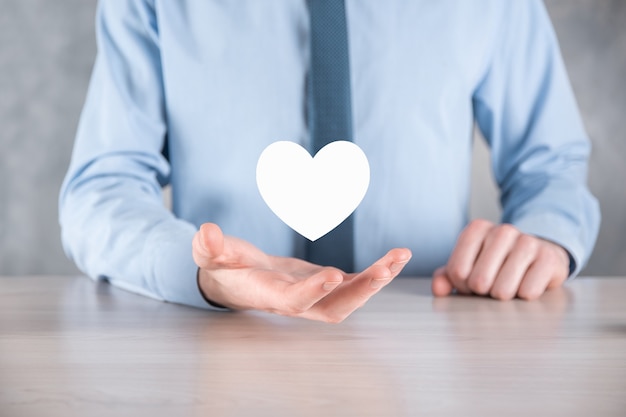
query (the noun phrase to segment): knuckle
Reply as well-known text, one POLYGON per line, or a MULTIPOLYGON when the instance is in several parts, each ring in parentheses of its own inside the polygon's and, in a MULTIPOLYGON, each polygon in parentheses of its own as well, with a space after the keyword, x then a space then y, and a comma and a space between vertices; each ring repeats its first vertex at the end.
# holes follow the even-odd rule
POLYGON ((480 228, 488 227, 492 227, 493 225, 494 224, 490 221, 480 218, 482 219, 476 219, 471 222, 472 225, 474 225, 474 227, 482 227, 480 228))
POLYGON ((446 269, 447 275, 454 281, 460 281, 465 280, 468 276, 470 272, 470 269, 459 263, 455 262, 447 266, 446 269))
POLYGON ((514 292, 503 288, 500 288, 496 287, 498 288, 493 288, 490 292, 490 296, 495 299, 503 301, 507 301, 513 299, 515 295, 514 292))
POLYGON ((537 239, 534 237, 530 235, 526 234, 521 234, 518 239, 518 243, 523 246, 530 247, 536 247, 537 245, 537 239))
POLYGON ((489 293, 490 287, 490 281, 486 275, 482 274, 478 274, 473 276, 468 279, 468 286, 475 294, 485 295, 489 293))
POLYGON ((466 228, 466 231, 470 232, 474 232, 486 229, 493 227, 493 223, 487 220, 483 219, 475 219, 470 222, 466 228))
POLYGON ((526 252, 531 253, 535 253, 538 248, 538 243, 536 238, 530 235, 523 234, 518 237, 516 244, 517 249, 526 252))
POLYGON ((554 265, 558 265, 567 264, 569 267, 569 256, 561 254, 556 250, 551 247, 542 246, 537 256, 539 260, 546 262, 548 264, 554 265))
POLYGON ((541 249, 537 249, 536 259, 537 263, 544 267, 548 265, 553 265, 557 258, 549 251, 541 249))
POLYGON ((519 235, 520 233, 516 227, 510 224, 502 224, 495 229, 494 233, 494 237, 497 239, 507 239, 519 235))
POLYGON ((527 301, 531 301, 535 300, 539 298, 541 294, 541 292, 536 289, 521 287, 523 288, 520 288, 517 295, 520 298, 527 301))

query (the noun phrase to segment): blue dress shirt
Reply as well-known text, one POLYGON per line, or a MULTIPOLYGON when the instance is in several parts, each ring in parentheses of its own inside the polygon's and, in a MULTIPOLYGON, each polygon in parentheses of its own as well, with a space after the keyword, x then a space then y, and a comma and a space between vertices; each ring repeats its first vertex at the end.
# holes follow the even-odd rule
MULTIPOLYGON (((288 140, 308 146, 305 98, 308 61, 308 18, 305 0, 258 1, 178 0, 100 0, 97 15, 98 54, 70 165, 60 196, 60 218, 64 248, 82 271, 95 278, 106 278, 114 285, 155 298, 200 307, 208 307, 198 290, 190 242, 200 223, 216 222, 226 234, 245 239, 270 254, 288 256, 294 253, 294 233, 269 210, 258 192, 255 179, 256 162, 264 148, 275 141, 288 140), (173 213, 163 207, 161 188, 170 183, 173 189, 173 213), (166 143, 168 159, 162 155, 166 143)), ((570 252, 576 274, 585 263, 593 247, 599 226, 599 208, 585 184, 590 144, 582 124, 546 10, 540 1, 455 1, 347 0, 354 139, 370 159, 371 183, 367 194, 355 214, 355 264, 360 271, 393 247, 410 247, 414 256, 403 272, 408 275, 425 275, 446 262, 460 231, 467 224, 473 125, 475 121, 491 146, 493 174, 500 188, 504 222, 515 224, 520 230, 558 243, 570 252)))

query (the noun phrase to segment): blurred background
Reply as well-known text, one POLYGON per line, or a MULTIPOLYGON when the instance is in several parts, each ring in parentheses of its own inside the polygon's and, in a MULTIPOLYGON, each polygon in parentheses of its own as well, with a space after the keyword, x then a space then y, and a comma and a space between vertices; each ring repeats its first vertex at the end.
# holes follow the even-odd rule
MULTIPOLYGON (((75 132, 96 51, 94 35, 95 0, 0 0, 0 275, 51 274, 73 274, 79 272, 65 257, 61 248, 57 218, 57 196, 70 156, 75 132)), ((583 275, 626 275, 626 165, 623 161, 626 157, 626 0, 545 0, 556 29, 564 57, 585 123, 594 145, 589 176, 591 190, 600 199, 603 217, 602 227, 596 249, 583 275)), ((471 209, 471 217, 499 218, 498 198, 490 173, 488 151, 481 140, 476 140, 471 209)))

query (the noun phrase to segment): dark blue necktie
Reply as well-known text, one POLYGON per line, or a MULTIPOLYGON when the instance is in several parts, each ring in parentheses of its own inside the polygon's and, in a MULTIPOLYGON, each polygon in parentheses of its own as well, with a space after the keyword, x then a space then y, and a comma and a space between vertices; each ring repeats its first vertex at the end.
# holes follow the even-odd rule
MULTIPOLYGON (((308 0, 310 20, 310 49, 311 59, 308 80, 308 120, 311 137, 313 155, 328 143, 339 140, 352 141, 352 123, 347 25, 344 0, 308 0)), ((353 272, 354 268, 353 239, 353 216, 351 215, 343 223, 323 237, 313 242, 307 241, 305 256, 308 261, 321 265, 337 267, 347 272, 353 272)))

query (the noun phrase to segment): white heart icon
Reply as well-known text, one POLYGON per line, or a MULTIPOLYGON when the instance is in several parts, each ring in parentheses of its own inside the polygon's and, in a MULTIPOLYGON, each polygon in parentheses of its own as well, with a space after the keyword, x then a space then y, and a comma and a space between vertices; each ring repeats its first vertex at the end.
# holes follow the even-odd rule
POLYGON ((262 197, 271 210, 287 225, 309 240, 314 241, 328 233, 344 221, 358 206, 365 195, 369 185, 370 175, 369 163, 365 154, 355 143, 344 141, 335 141, 323 147, 313 158, 306 149, 296 143, 287 141, 279 141, 268 146, 259 157, 256 174, 258 188, 262 197))

